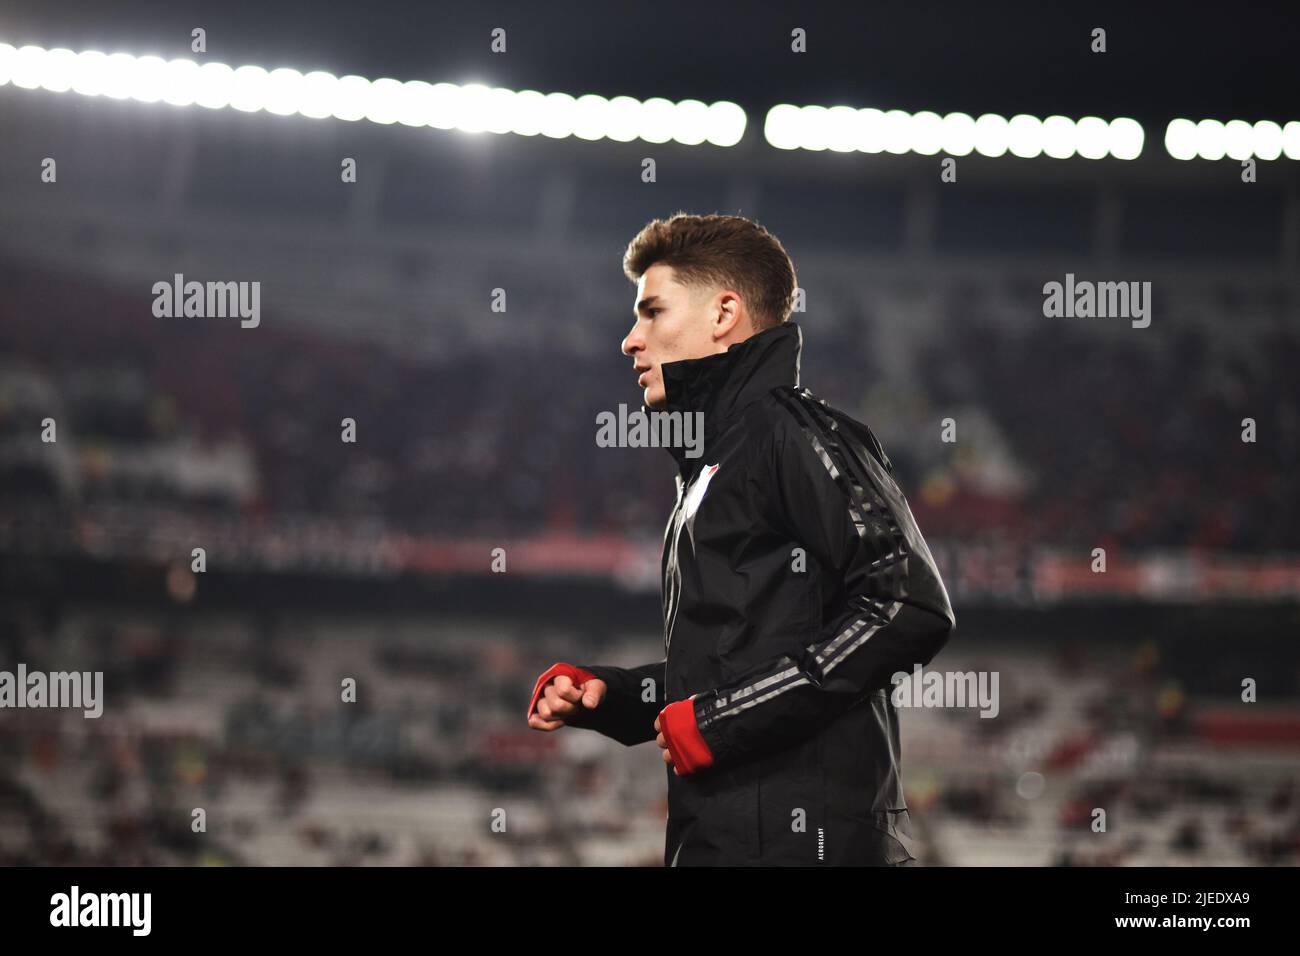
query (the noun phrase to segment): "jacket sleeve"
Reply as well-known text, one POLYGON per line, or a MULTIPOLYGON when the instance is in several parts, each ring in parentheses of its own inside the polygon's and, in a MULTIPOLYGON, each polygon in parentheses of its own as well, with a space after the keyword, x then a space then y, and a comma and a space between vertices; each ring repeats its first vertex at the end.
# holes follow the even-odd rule
POLYGON ((665 660, 631 668, 596 665, 580 665, 579 669, 604 681, 607 686, 606 696, 594 710, 582 709, 565 723, 570 726, 590 729, 630 746, 654 740, 656 736, 654 722, 664 704, 665 660))
POLYGON ((806 573, 821 573, 828 589, 844 598, 813 641, 791 640, 790 652, 751 669, 728 685, 698 694, 693 701, 671 705, 675 736, 688 739, 695 730, 708 755, 696 766, 723 766, 786 746, 806 737, 889 683, 893 674, 928 664, 948 640, 956 620, 933 558, 894 479, 892 466, 870 429, 804 392, 780 391, 783 413, 761 453, 759 473, 767 478, 759 517, 808 554, 806 573))

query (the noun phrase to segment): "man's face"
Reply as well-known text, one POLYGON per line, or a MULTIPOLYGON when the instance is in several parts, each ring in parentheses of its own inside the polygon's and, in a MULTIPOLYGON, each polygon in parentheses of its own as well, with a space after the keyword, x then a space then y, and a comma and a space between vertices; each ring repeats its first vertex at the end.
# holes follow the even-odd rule
POLYGON ((676 281, 672 266, 654 264, 639 279, 634 310, 636 317, 633 327, 621 344, 621 352, 633 358, 639 384, 644 390, 644 404, 651 408, 663 408, 667 401, 662 374, 663 363, 706 356, 723 350, 713 336, 715 312, 711 295, 705 290, 695 290, 676 281))

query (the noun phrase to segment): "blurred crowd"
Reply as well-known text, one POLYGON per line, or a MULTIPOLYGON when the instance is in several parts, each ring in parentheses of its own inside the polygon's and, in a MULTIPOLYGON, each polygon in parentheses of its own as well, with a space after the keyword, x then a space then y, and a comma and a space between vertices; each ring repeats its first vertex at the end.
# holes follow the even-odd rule
MULTIPOLYGON (((633 664, 651 659, 660 637, 632 632, 600 642, 576 628, 549 632, 503 617, 459 621, 425 616, 214 613, 160 614, 71 606, 5 617, 3 659, 25 661, 30 668, 104 670, 105 710, 97 720, 73 711, 9 710, 0 724, 0 864, 336 865, 659 865, 662 860, 665 772, 652 743, 629 749, 584 730, 545 734, 528 729, 522 717, 535 674, 557 659, 633 664)), ((1297 707, 1256 720, 1241 702, 1190 691, 1152 647, 1052 642, 1041 646, 1002 646, 973 633, 941 661, 945 671, 994 670, 1000 674, 998 715, 982 719, 977 709, 902 709, 905 789, 923 862, 929 865, 1294 865, 1300 862, 1300 794, 1296 793, 1297 707)))
MULTIPOLYGON (((580 348, 558 333, 552 347, 458 348, 420 358, 362 338, 345 339, 269 318, 255 331, 217 320, 160 320, 121 289, 6 269, 0 332, 0 477, 13 513, 44 506, 67 516, 106 507, 175 505, 189 513, 248 523, 306 515, 413 533, 466 536, 561 531, 657 536, 672 502, 672 462, 658 449, 597 448, 596 414, 641 402, 626 359, 617 352, 625 326, 609 319, 580 348), (58 445, 39 441, 46 418, 57 423, 58 445), (342 440, 350 420, 356 441, 342 440)), ((803 383, 873 426, 885 444, 927 536, 953 541, 1006 541, 1061 546, 1183 547, 1246 551, 1295 550, 1300 543, 1300 519, 1290 481, 1300 455, 1300 386, 1291 371, 1300 359, 1300 330, 1284 321, 1285 304, 1248 334, 1162 316, 1163 324, 1116 334, 1036 316, 1032 294, 1012 310, 1006 297, 988 303, 956 285, 944 293, 940 322, 908 332, 865 306, 794 317, 804 325, 803 383), (1243 442, 1243 419, 1252 419, 1257 442, 1243 442)), ((623 315, 627 304, 611 302, 604 315, 623 315)))

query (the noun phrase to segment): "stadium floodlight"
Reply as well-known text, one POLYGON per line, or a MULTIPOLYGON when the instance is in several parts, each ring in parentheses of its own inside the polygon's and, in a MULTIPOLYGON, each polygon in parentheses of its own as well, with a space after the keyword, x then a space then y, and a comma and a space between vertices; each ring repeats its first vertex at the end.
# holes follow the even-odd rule
POLYGON ((799 124, 800 108, 789 104, 780 104, 771 108, 766 115, 764 127, 764 137, 770 145, 782 150, 797 149, 800 145, 800 128, 799 124))
POLYGON ((903 110, 889 110, 884 113, 884 147, 886 151, 900 156, 912 150, 911 130, 911 116, 903 110))
POLYGON ((1166 128, 1165 137, 1165 145, 1167 153, 1172 157, 1179 160, 1189 160, 1195 158, 1197 154, 1196 137, 1196 124, 1187 119, 1179 118, 1171 121, 1166 128))
POLYGON ((1198 153, 1202 158, 1210 160, 1218 160, 1223 158, 1226 153, 1227 141, 1225 124, 1217 120, 1205 119, 1196 124, 1194 139, 1198 153))
POLYGON ((1250 124, 1240 120, 1231 120, 1224 125, 1225 152, 1229 157, 1239 161, 1244 160, 1253 155, 1252 128, 1250 124))
POLYGON ((672 138, 674 119, 674 103, 663 98, 655 97, 647 100, 642 104, 641 115, 641 127, 637 134, 639 138, 654 143, 666 143, 672 138))
POLYGON ((262 109, 266 98, 269 73, 261 67, 252 65, 244 65, 234 70, 230 80, 229 104, 232 108, 246 112, 255 112, 262 109))
POLYGON ((1128 118, 1117 118, 1109 121, 1107 141, 1109 154, 1117 159, 1126 160, 1136 159, 1142 152, 1145 136, 1142 126, 1135 120, 1128 118))
POLYGON ((1285 127, 1273 121, 1263 120, 1252 123, 1242 120, 1219 121, 1214 119, 1204 119, 1197 122, 1184 118, 1176 118, 1168 124, 1165 134, 1165 147, 1170 156, 1179 160, 1205 159, 1215 161, 1226 157, 1239 161, 1251 158, 1273 161, 1285 154, 1289 159, 1300 159, 1300 122, 1288 122, 1285 127))
POLYGON ((995 158, 1005 155, 1008 149, 1008 130, 1009 124, 1006 118, 996 114, 983 114, 975 121, 975 149, 980 155, 995 158))
POLYGON ((165 102, 175 106, 192 106, 197 100, 200 87, 201 68, 196 63, 186 60, 178 60, 167 64, 163 98, 165 102))
MULTIPOLYGON (((42 67, 41 87, 54 92, 66 92, 71 88, 74 76, 73 68, 76 62, 76 54, 70 50, 62 49, 52 49, 46 54, 42 67)), ((149 58, 158 62, 163 62, 155 58, 149 58)))
POLYGON ((800 114, 800 118, 804 126, 803 133, 806 148, 812 150, 826 150, 829 146, 827 135, 830 125, 825 115, 828 110, 824 107, 814 107, 800 114))
POLYGON ((643 102, 627 96, 573 95, 445 83, 334 75, 320 70, 304 74, 289 68, 268 69, 249 64, 234 68, 222 63, 89 51, 82 52, 0 43, 0 85, 158 103, 325 119, 393 124, 469 132, 629 142, 639 139, 649 142, 732 147, 742 140, 748 120, 741 106, 727 101, 708 103, 692 99, 676 102, 656 97, 643 102))
POLYGON ((334 101, 342 95, 339 79, 325 71, 314 71, 304 75, 299 92, 300 99, 299 112, 304 116, 317 119, 323 119, 332 116, 334 101))
POLYGON ((729 147, 738 144, 743 137, 747 122, 747 117, 743 109, 737 104, 727 101, 716 101, 709 105, 710 118, 708 142, 721 147, 729 147))
POLYGON ((707 136, 708 106, 697 100, 685 100, 676 104, 673 140, 686 145, 698 145, 704 142, 707 136))
POLYGON ((279 68, 269 72, 266 81, 267 88, 264 108, 275 115, 288 116, 299 112, 301 107, 310 105, 302 96, 303 75, 296 70, 285 68, 279 68))
POLYGON ((1041 120, 1028 114, 1019 114, 1009 120, 1007 129, 1008 137, 1008 149, 1014 155, 1021 158, 1035 158, 1043 153, 1043 124, 1041 120))
POLYGON ((856 150, 856 132, 851 121, 857 112, 848 107, 833 107, 826 111, 824 133, 826 147, 837 152, 852 152, 856 150))
POLYGON ((1282 152, 1282 146, 1283 128, 1275 122, 1265 120, 1254 123, 1253 134, 1252 150, 1256 158, 1268 161, 1278 160, 1282 152))
POLYGON ((942 117, 942 134, 941 151, 951 156, 959 157, 969 155, 975 148, 975 138, 976 122, 974 118, 965 113, 955 112, 942 117))
POLYGON ((943 149, 944 135, 943 118, 934 112, 924 111, 912 115, 910 124, 912 147, 913 151, 923 155, 935 155, 943 149))
POLYGON ((976 119, 960 111, 943 115, 928 111, 916 112, 835 106, 777 104, 768 111, 763 132, 769 145, 785 150, 803 149, 879 153, 966 156, 973 151, 990 158, 1009 154, 1025 159, 1044 155, 1058 160, 1072 157, 1133 159, 1141 154, 1145 137, 1141 124, 1130 118, 1117 118, 1109 122, 1090 116, 1077 121, 1063 116, 1037 117, 1022 113, 1009 118, 987 112, 976 119))
POLYGON ((1044 153, 1052 159, 1069 159, 1077 152, 1087 158, 1087 154, 1082 153, 1078 137, 1078 127, 1074 120, 1060 115, 1053 115, 1044 119, 1041 128, 1041 146, 1044 153))
POLYGON ((1282 149, 1287 157, 1294 160, 1300 160, 1300 122, 1293 121, 1286 124, 1282 131, 1282 149))
POLYGON ((609 125, 608 116, 608 99, 594 94, 588 94, 577 98, 575 105, 576 120, 574 134, 578 138, 590 141, 602 139, 609 125))
POLYGON ((1096 160, 1104 158, 1109 154, 1110 142, 1110 126, 1103 118, 1088 116, 1075 121, 1074 142, 1079 155, 1084 158, 1096 160))
POLYGON ((886 123, 885 113, 877 109, 869 108, 857 111, 857 119, 855 123, 855 137, 857 141, 859 151, 871 153, 879 153, 885 149, 886 123))
POLYGON ((346 75, 338 78, 333 94, 331 114, 334 118, 349 122, 357 122, 366 118, 371 81, 366 78, 354 75, 346 75))

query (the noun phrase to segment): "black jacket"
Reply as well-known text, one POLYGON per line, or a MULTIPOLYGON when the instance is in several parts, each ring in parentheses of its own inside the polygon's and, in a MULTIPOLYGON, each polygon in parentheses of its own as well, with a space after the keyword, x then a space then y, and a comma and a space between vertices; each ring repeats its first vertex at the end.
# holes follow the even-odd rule
POLYGON ((684 777, 667 768, 669 807, 664 864, 895 864, 912 862, 912 832, 901 784, 898 715, 889 695, 892 674, 926 665, 945 644, 956 621, 944 586, 882 447, 868 428, 798 387, 802 330, 788 322, 709 357, 663 364, 668 411, 704 412, 703 456, 691 459, 678 447, 677 502, 665 533, 662 563, 665 660, 634 668, 581 665, 608 684, 606 701, 575 722, 630 745, 655 740, 654 720, 666 704, 696 695, 693 716, 714 763, 684 777))

